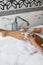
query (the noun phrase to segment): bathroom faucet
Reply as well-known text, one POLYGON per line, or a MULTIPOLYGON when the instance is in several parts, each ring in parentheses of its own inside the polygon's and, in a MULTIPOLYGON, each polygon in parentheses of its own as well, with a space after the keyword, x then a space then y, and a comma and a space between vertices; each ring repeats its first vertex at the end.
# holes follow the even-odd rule
POLYGON ((13 24, 14 25, 15 25, 16 30, 18 30, 18 25, 17 20, 18 18, 27 23, 27 26, 29 26, 29 22, 28 21, 24 19, 19 16, 16 16, 14 21, 12 25, 12 30, 14 30, 13 24))

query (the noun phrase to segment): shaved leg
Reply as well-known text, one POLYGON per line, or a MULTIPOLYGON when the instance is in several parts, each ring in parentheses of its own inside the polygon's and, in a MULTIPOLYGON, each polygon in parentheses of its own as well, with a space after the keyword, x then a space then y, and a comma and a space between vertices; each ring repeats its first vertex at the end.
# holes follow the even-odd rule
MULTIPOLYGON (((31 29, 33 32, 38 33, 43 33, 43 28, 35 28, 31 29)), ((25 28, 20 30, 21 32, 25 32, 30 31, 29 29, 31 28, 25 28)))
POLYGON ((43 33, 43 28, 34 28, 33 32, 39 33, 43 33))

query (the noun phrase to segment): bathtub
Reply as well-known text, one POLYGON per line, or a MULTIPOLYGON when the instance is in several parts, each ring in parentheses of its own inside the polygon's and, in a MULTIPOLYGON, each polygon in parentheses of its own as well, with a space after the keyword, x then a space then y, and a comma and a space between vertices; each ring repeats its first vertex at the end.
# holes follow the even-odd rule
MULTIPOLYGON (((0 37, 0 65, 43 65, 43 53, 42 53, 33 46, 31 45, 29 41, 23 40, 19 40, 15 38, 8 36, 6 37, 2 38, 4 37, 0 37)), ((43 27, 43 25, 39 25, 41 26, 37 26, 39 27, 43 27)))

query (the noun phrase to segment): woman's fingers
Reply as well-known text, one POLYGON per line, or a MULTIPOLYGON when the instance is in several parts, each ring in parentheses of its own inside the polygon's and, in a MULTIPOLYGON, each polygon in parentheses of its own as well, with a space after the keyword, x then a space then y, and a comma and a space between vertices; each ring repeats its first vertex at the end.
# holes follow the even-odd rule
POLYGON ((32 35, 32 36, 34 39, 36 43, 38 48, 42 51, 43 51, 43 46, 41 46, 43 43, 43 39, 39 36, 35 34, 32 35))
POLYGON ((43 38, 42 38, 39 36, 35 34, 32 34, 32 36, 39 45, 41 45, 43 41, 43 38))
POLYGON ((43 46, 41 46, 41 45, 43 41, 43 39, 37 35, 35 34, 31 34, 33 35, 28 34, 27 37, 27 38, 31 43, 32 44, 41 51, 43 51, 43 46))

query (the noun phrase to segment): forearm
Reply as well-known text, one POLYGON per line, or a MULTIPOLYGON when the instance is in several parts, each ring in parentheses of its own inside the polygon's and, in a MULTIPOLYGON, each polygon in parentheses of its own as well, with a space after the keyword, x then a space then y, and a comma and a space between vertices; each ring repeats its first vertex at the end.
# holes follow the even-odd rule
POLYGON ((10 36, 23 40, 24 39, 24 35, 20 33, 23 33, 20 31, 8 31, 8 34, 6 35, 10 36))
POLYGON ((8 36, 14 37, 19 39, 23 39, 24 37, 24 35, 20 33, 23 33, 20 31, 15 30, 17 31, 12 30, 14 31, 10 30, 1 30, 0 28, 0 32, 1 32, 3 37, 8 36))

